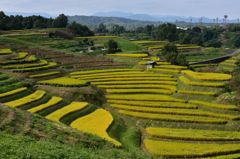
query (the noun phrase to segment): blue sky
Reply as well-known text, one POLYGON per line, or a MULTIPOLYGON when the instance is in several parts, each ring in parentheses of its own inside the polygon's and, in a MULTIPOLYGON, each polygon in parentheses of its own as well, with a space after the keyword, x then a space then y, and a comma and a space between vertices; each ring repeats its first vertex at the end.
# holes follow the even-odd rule
POLYGON ((155 15, 168 15, 187 16, 191 16, 198 17, 205 16, 211 18, 221 17, 225 14, 229 15, 230 18, 240 18, 240 0, 14 0, 0 0, 0 10, 11 12, 42 12, 46 13, 55 14, 64 13, 68 15, 90 15, 97 12, 120 11, 136 13, 145 13, 155 15))

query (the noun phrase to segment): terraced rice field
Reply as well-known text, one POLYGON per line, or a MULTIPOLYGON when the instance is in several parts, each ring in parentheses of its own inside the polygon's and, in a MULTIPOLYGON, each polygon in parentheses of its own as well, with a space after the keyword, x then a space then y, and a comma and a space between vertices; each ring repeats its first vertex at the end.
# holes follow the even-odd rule
POLYGON ((0 49, 0 55, 5 55, 12 54, 12 50, 9 48, 3 48, 5 49, 0 49))
POLYGON ((240 132, 235 131, 216 131, 210 130, 192 129, 182 129, 170 128, 166 128, 148 127, 150 128, 146 128, 146 133, 152 136, 155 136, 159 138, 172 139, 186 140, 193 141, 239 141, 240 139, 240 132))
POLYGON ((103 109, 97 109, 97 110, 90 114, 83 117, 81 117, 77 119, 71 123, 71 127, 72 127, 84 132, 94 134, 103 138, 111 142, 115 145, 119 147, 121 146, 121 143, 110 137, 107 132, 108 127, 110 126, 113 121, 113 118, 109 112, 103 109))
POLYGON ((39 81, 38 84, 47 85, 63 86, 66 87, 81 86, 85 85, 88 83, 83 80, 81 80, 65 77, 59 77, 61 78, 56 78, 47 80, 39 81))
MULTIPOLYGON (((100 88, 104 89, 106 93, 106 97, 110 107, 116 110, 120 114, 127 117, 133 118, 140 121, 151 121, 173 123, 178 123, 181 125, 188 124, 210 125, 223 126, 230 122, 239 122, 240 116, 236 112, 239 108, 234 105, 221 104, 213 102, 213 103, 203 100, 206 98, 214 99, 223 86, 233 77, 227 74, 205 73, 200 73, 189 71, 184 67, 171 65, 168 63, 158 62, 157 66, 151 71, 131 70, 119 71, 121 70, 111 71, 104 70, 76 73, 72 73, 71 77, 88 81, 100 88), (206 96, 201 99, 196 100, 193 96, 206 96), (177 78, 178 82, 174 83, 177 78), (200 88, 201 91, 196 90, 200 88), (226 110, 227 112, 222 112, 226 110)), ((145 138, 143 144, 148 151, 154 155, 168 158, 195 157, 206 157, 224 155, 232 154, 232 151, 238 152, 238 149, 230 146, 239 146, 239 144, 231 143, 227 142, 240 141, 235 135, 239 135, 239 133, 233 131, 201 130, 164 128, 154 128, 147 128, 145 138), (174 141, 176 140, 207 141, 211 143, 185 143, 181 141, 174 141), (217 141, 223 141, 227 143, 220 145, 217 141), (198 134, 195 139, 191 134, 198 134), (171 141, 166 141, 161 139, 171 139, 171 141), (215 149, 209 149, 211 146, 215 146, 215 149)))
MULTIPOLYGON (((44 114, 45 118, 55 122, 59 122, 59 123, 63 122, 62 119, 67 117, 76 112, 80 112, 85 109, 89 107, 89 103, 85 102, 72 102, 68 104, 63 98, 56 96, 52 96, 45 91, 41 90, 33 90, 32 88, 22 87, 25 85, 15 80, 15 82, 10 84, 5 82, 5 86, 0 88, 0 100, 7 100, 7 102, 4 102, 5 105, 10 107, 19 108, 26 110, 31 113, 37 113, 44 114), (27 91, 29 93, 23 93, 27 91)), ((121 147, 121 143, 116 140, 108 135, 108 127, 112 124, 113 120, 111 113, 103 109, 98 109, 92 113, 86 112, 81 117, 75 116, 77 117, 71 117, 71 123, 68 125, 84 132, 96 135, 118 147, 121 147), (96 127, 100 125, 103 127, 96 127)), ((0 74, 0 82, 10 78, 5 74, 0 74)))
POLYGON ((0 63, 2 65, 1 67, 5 69, 9 69, 14 72, 22 72, 20 73, 29 72, 34 72, 39 71, 46 70, 50 69, 55 68, 59 65, 55 62, 48 61, 44 59, 40 59, 34 55, 31 55, 26 52, 17 52, 15 56, 10 58, 7 60, 0 63))
POLYGON ((239 59, 239 54, 235 56, 222 62, 218 65, 218 69, 221 71, 230 73, 234 71, 234 70, 237 66, 236 62, 237 63, 239 59))
POLYGON ((238 144, 217 144, 201 143, 203 144, 195 143, 173 142, 165 141, 159 141, 146 139, 145 141, 144 139, 144 144, 149 151, 153 154, 171 158, 197 158, 213 156, 220 155, 225 155, 234 153, 238 153, 240 149, 240 145, 238 144))
MULTIPOLYGON (((69 87, 93 86, 99 88, 107 102, 102 105, 97 106, 87 102, 81 98, 81 101, 68 101, 61 97, 55 96, 44 90, 39 90, 4 74, 0 74, 0 101, 10 107, 23 109, 43 116, 47 119, 56 122, 68 125, 75 129, 86 133, 95 135, 103 139, 117 147, 121 147, 125 148, 124 135, 130 129, 123 127, 116 129, 119 133, 117 137, 113 135, 111 130, 121 121, 127 127, 129 123, 131 128, 139 130, 139 140, 142 139, 141 144, 137 147, 142 147, 154 157, 173 158, 238 158, 240 151, 240 133, 233 129, 240 122, 239 106, 221 103, 217 98, 221 93, 232 77, 230 74, 196 72, 188 70, 186 67, 173 65, 167 62, 161 61, 156 57, 144 57, 137 54, 121 54, 126 58, 138 58, 140 65, 144 67, 144 61, 154 60, 157 64, 153 69, 135 68, 108 69, 80 71, 74 71, 68 74, 62 75, 63 70, 52 70, 52 67, 60 67, 57 63, 42 59, 24 52, 17 52, 7 60, 1 63, 1 68, 10 71, 23 73, 28 72, 28 77, 35 80, 38 85, 62 86, 62 89, 69 87), (51 77, 59 74, 62 77, 51 77), (42 69, 45 72, 37 72, 42 69)), ((159 45, 152 41, 148 42, 135 42, 155 50, 154 45, 159 45)), ((178 46, 184 49, 195 48, 199 48, 196 46, 178 46)))

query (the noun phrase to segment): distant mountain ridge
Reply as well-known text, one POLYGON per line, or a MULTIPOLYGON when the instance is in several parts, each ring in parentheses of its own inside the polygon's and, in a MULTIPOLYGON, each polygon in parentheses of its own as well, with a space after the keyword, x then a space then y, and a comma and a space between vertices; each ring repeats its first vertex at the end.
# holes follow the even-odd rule
POLYGON ((20 12, 3 12, 7 15, 12 15, 16 16, 17 15, 21 15, 25 17, 35 15, 39 16, 38 15, 48 18, 52 18, 56 17, 56 15, 52 15, 47 13, 36 13, 38 12, 34 13, 20 12))
MULTIPOLYGON (((126 18, 134 20, 152 21, 157 22, 169 22, 173 23, 177 21, 185 22, 190 23, 188 22, 197 23, 201 22, 206 23, 215 23, 214 19, 213 18, 201 17, 194 17, 188 16, 190 17, 180 16, 163 15, 161 16, 155 15, 141 14, 137 14, 126 12, 116 11, 113 11, 109 12, 98 12, 92 15, 95 16, 112 17, 117 17, 126 18)), ((238 20, 236 19, 230 19, 229 22, 234 23, 238 22, 238 20)), ((221 23, 223 20, 223 18, 219 18, 218 22, 221 23)))
POLYGON ((100 24, 103 23, 107 25, 116 24, 125 26, 129 26, 133 27, 136 26, 141 26, 151 24, 160 24, 160 22, 148 21, 143 21, 130 19, 118 17, 108 17, 90 16, 81 16, 75 15, 77 16, 68 16, 69 22, 71 22, 75 21, 82 24, 95 26, 100 24))
MULTIPOLYGON (((91 16, 82 15, 68 16, 69 20, 69 22, 71 22, 75 21, 82 24, 94 26, 103 23, 108 25, 113 24, 117 24, 125 26, 129 26, 134 27, 142 26, 150 24, 155 24, 155 25, 167 22, 173 23, 178 22, 178 24, 188 24, 191 22, 196 24, 201 22, 204 23, 216 23, 216 20, 210 18, 204 17, 194 17, 188 16, 190 17, 178 16, 168 16, 170 15, 162 16, 154 15, 142 14, 138 14, 127 12, 116 11, 113 11, 109 12, 98 12, 94 14, 91 16)), ((21 15, 27 17, 25 16, 39 15, 48 18, 54 18, 58 16, 59 15, 48 14, 50 13, 38 12, 34 13, 20 12, 4 12, 8 15, 21 15)), ((237 23, 240 21, 236 19, 229 19, 228 22, 233 23, 237 23)), ((219 23, 223 23, 223 18, 219 18, 218 24, 219 23)))

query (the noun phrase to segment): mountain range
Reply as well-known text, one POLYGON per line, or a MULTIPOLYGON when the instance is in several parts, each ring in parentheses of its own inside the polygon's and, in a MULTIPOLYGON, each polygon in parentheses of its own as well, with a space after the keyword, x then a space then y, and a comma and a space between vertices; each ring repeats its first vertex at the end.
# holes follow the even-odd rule
MULTIPOLYGON (((113 24, 117 24, 126 26, 131 25, 131 27, 134 26, 140 26, 150 24, 158 24, 166 22, 170 22, 173 23, 178 22, 178 24, 186 24, 191 22, 196 24, 199 23, 216 23, 217 21, 213 19, 205 17, 190 17, 192 16, 187 17, 183 16, 161 15, 138 14, 127 12, 116 11, 113 11, 109 12, 98 12, 93 14, 89 16, 84 15, 80 15, 68 16, 70 22, 74 21, 87 25, 97 25, 101 23, 108 24, 106 25, 113 24)), ((42 12, 43 13, 37 13, 15 12, 4 12, 8 15, 18 15, 27 16, 36 15, 40 15, 44 17, 51 18, 49 17, 55 18, 57 15, 50 14, 42 12)), ((228 22, 233 23, 237 23, 240 21, 236 19, 229 19, 228 22)), ((218 23, 223 23, 223 18, 219 18, 218 23)))
MULTIPOLYGON (((161 22, 171 22, 173 23, 177 21, 190 23, 188 22, 197 23, 201 22, 204 23, 215 23, 217 22, 216 19, 204 17, 196 17, 188 16, 190 17, 181 16, 163 15, 156 15, 142 14, 138 14, 126 12, 116 11, 112 11, 110 12, 98 12, 94 14, 93 15, 93 16, 110 17, 117 17, 126 18, 134 20, 146 21, 161 22)), ((236 19, 232 19, 227 22, 235 23, 239 21, 236 19)), ((221 23, 223 22, 223 16, 222 18, 218 18, 218 22, 221 23)))

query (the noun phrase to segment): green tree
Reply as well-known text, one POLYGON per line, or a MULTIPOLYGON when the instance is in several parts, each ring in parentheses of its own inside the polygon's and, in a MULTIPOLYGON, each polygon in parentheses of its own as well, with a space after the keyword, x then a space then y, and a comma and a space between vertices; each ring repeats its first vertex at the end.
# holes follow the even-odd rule
POLYGON ((83 36, 94 36, 94 32, 90 30, 87 26, 79 24, 75 22, 71 23, 68 27, 69 31, 76 35, 83 36))
POLYGON ((239 48, 240 46, 240 34, 238 33, 239 34, 235 35, 232 41, 233 41, 233 46, 239 48))
POLYGON ((167 40, 171 42, 177 40, 178 38, 177 30, 176 25, 168 23, 166 24, 159 25, 157 28, 156 27, 152 34, 153 38, 156 40, 167 40))
POLYGON ((58 28, 65 28, 67 26, 68 22, 68 17, 63 14, 61 14, 56 18, 54 19, 53 23, 53 27, 58 28))
POLYGON ((119 51, 120 51, 118 47, 118 43, 115 41, 111 39, 107 42, 108 53, 115 53, 119 51))
POLYGON ((99 33, 108 33, 108 29, 107 29, 106 25, 105 25, 103 23, 99 24, 100 25, 96 28, 96 32, 99 33))
POLYGON ((116 25, 114 25, 111 30, 111 33, 115 35, 120 35, 122 33, 126 32, 126 30, 124 26, 116 25))
POLYGON ((184 54, 179 53, 176 45, 172 43, 169 43, 165 45, 162 50, 162 54, 166 59, 166 60, 172 64, 178 65, 182 65, 184 66, 188 65, 186 58, 184 54))

